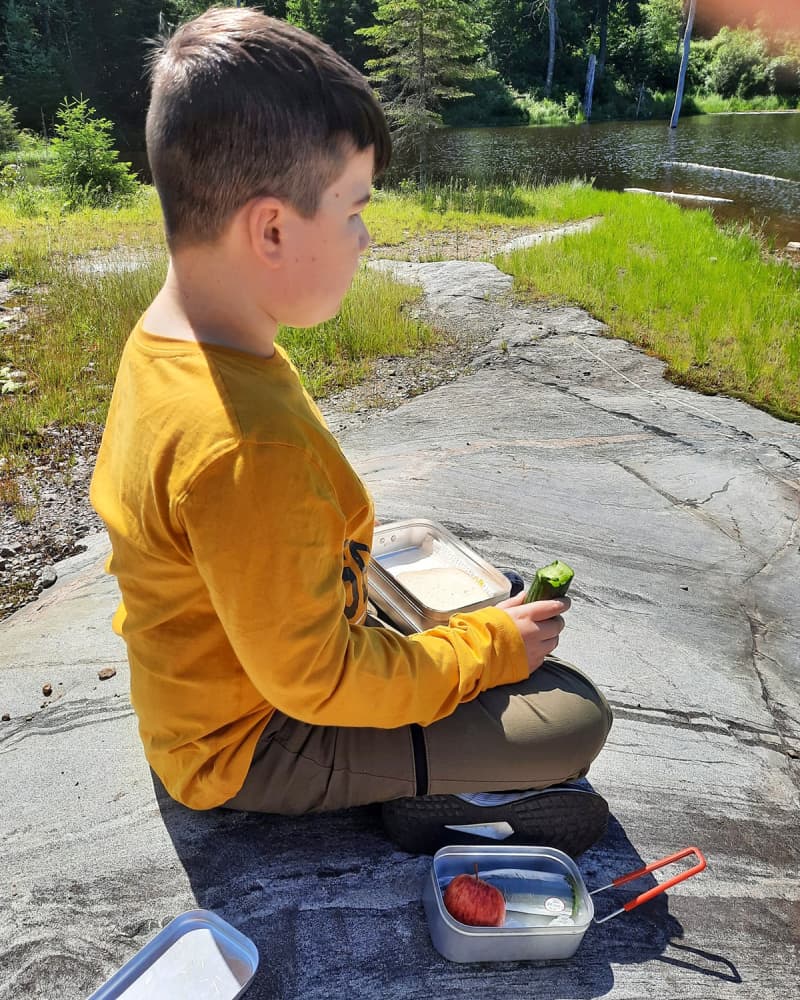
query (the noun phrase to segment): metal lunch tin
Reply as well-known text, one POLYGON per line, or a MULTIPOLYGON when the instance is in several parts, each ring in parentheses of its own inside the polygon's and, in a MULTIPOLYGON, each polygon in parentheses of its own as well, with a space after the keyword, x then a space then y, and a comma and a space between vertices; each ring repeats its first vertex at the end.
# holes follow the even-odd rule
POLYGON ((423 903, 434 947, 447 959, 457 962, 512 961, 519 960, 548 961, 568 959, 574 956, 591 921, 599 924, 635 907, 705 869, 707 861, 696 847, 690 847, 615 879, 607 885, 589 892, 575 863, 568 855, 554 848, 533 846, 470 846, 450 845, 439 850, 434 856, 430 872, 423 886, 423 903), (493 878, 491 873, 528 873, 536 876, 530 907, 519 904, 528 914, 513 914, 502 927, 469 926, 454 919, 443 903, 445 886, 458 874, 473 874, 477 862, 479 876, 502 887, 511 879, 493 878), (634 880, 692 854, 698 855, 698 862, 692 867, 640 894, 620 908, 599 919, 594 918, 593 895, 634 880))
POLYGON ((243 995, 253 979, 258 965, 258 952, 253 942, 230 924, 209 910, 195 909, 181 914, 168 924, 88 999, 93 1000, 195 1000, 212 996, 221 1000, 235 1000, 243 995))
POLYGON ((442 526, 422 517, 381 524, 375 530, 368 576, 370 599, 400 630, 408 634, 448 623, 452 614, 477 610, 496 604, 510 596, 510 582, 504 575, 442 526))

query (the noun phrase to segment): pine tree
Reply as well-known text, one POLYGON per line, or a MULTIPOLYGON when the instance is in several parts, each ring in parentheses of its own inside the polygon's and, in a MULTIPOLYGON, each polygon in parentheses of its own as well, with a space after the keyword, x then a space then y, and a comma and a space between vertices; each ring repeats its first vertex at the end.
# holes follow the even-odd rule
POLYGON ((370 40, 383 55, 367 61, 366 67, 386 110, 396 144, 401 147, 408 144, 418 146, 420 181, 425 184, 426 145, 429 132, 442 123, 440 111, 443 101, 473 95, 459 85, 463 82, 492 75, 479 61, 486 51, 482 39, 486 27, 475 17, 473 5, 465 0, 378 0, 374 26, 359 30, 359 34, 370 40))

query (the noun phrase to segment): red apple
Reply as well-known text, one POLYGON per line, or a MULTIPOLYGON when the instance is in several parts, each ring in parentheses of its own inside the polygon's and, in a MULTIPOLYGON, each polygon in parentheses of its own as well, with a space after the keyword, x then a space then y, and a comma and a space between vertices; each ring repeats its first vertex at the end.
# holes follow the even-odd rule
POLYGON ((466 925, 498 927, 504 925, 505 915, 505 900, 501 891, 478 877, 478 865, 475 863, 475 875, 462 874, 455 877, 446 888, 443 897, 444 904, 449 913, 458 921, 466 925))

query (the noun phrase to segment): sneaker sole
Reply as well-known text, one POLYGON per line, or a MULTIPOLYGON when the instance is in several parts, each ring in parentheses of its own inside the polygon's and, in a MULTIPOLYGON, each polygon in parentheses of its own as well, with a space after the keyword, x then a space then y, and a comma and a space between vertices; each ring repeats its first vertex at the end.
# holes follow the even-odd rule
POLYGON ((449 795, 436 795, 392 800, 382 805, 382 818, 387 833, 403 849, 410 853, 433 854, 442 847, 452 844, 495 846, 499 844, 524 844, 556 848, 575 858, 603 837, 607 829, 609 812, 607 802, 597 793, 579 790, 552 790, 507 805, 492 807, 476 806, 449 795), (463 830, 453 830, 446 827, 496 823, 508 825, 513 832, 501 838, 477 835, 463 830))

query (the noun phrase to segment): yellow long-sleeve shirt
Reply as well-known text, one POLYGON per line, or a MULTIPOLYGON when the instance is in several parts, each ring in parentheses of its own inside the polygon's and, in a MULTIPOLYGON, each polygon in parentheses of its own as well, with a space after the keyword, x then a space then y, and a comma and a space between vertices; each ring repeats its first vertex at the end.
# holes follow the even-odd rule
POLYGON ((366 575, 373 530, 373 504, 280 347, 269 360, 226 348, 166 339, 148 334, 139 322, 124 349, 91 487, 91 501, 108 528, 113 550, 108 569, 117 576, 122 598, 113 626, 126 641, 131 670, 131 697, 147 759, 174 798, 195 809, 215 807, 235 795, 243 784, 258 737, 275 710, 312 724, 392 728, 411 723, 428 724, 453 712, 458 704, 493 686, 521 680, 528 674, 522 639, 507 613, 494 608, 453 617, 449 626, 408 637, 362 625, 366 608, 366 575))

